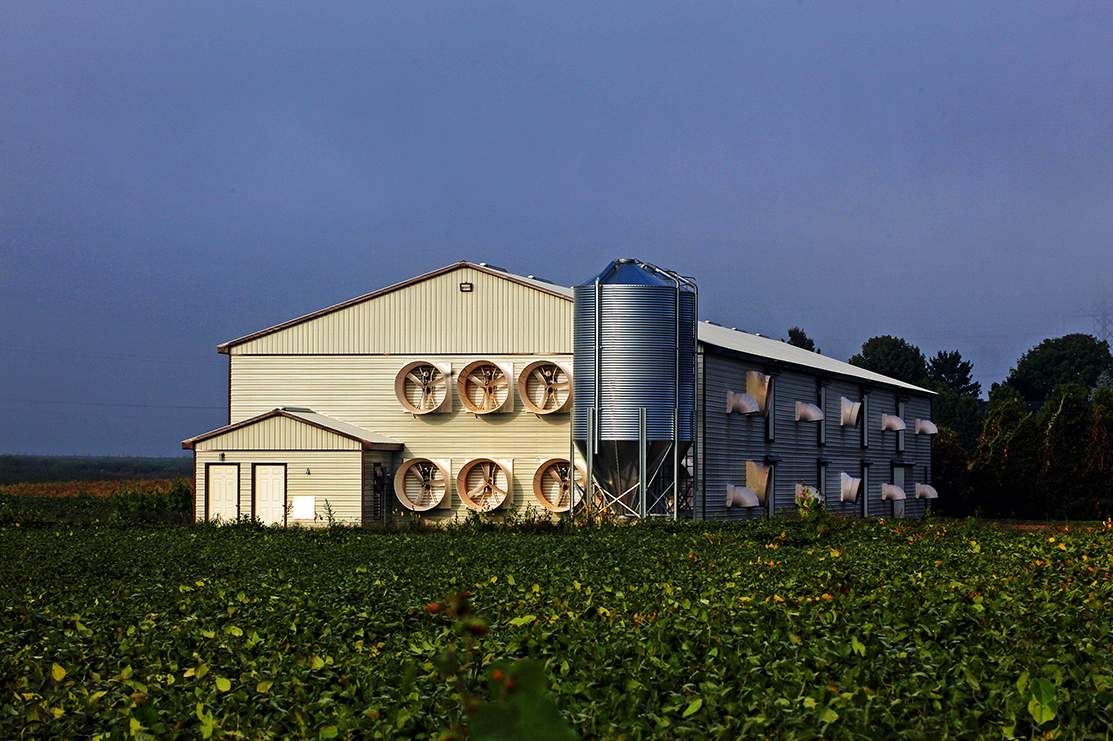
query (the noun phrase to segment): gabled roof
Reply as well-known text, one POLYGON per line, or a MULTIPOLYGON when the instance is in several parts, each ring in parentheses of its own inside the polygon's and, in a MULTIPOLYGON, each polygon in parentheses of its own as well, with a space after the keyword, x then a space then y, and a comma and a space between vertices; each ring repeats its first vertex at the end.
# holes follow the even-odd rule
POLYGON ((924 394, 935 395, 933 391, 890 377, 855 366, 849 363, 800 348, 781 341, 725 327, 701 320, 698 325, 698 338, 700 342, 757 358, 775 361, 830 373, 834 375, 866 381, 898 389, 924 394))
POLYGON ((296 420, 337 434, 361 443, 361 447, 366 450, 381 450, 398 451, 403 449, 403 443, 388 437, 331 417, 317 413, 310 409, 297 407, 282 407, 236 423, 224 426, 182 441, 182 449, 192 449, 196 443, 278 416, 296 420))
POLYGON ((530 276, 520 276, 482 262, 459 261, 443 267, 304 315, 223 343, 217 346, 218 353, 227 353, 230 348, 317 318, 379 297, 431 278, 463 268, 468 268, 517 283, 569 301, 573 299, 573 289, 530 276))

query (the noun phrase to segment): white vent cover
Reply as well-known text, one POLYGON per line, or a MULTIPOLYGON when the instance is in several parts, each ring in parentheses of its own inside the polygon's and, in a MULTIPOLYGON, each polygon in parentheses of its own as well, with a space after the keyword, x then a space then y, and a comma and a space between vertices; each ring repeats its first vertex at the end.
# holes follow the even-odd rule
POLYGON ((854 427, 858 425, 862 406, 861 401, 855 402, 845 397, 841 397, 840 402, 840 418, 841 426, 845 426, 854 427))
POLYGON ((936 489, 930 485, 921 483, 917 483, 915 486, 915 494, 917 499, 938 499, 938 494, 936 489))
POLYGON ((929 419, 915 419, 915 433, 918 435, 934 435, 938 433, 938 426, 929 419))
POLYGON ((298 521, 312 521, 316 519, 315 502, 315 496, 309 495, 300 495, 291 497, 291 508, 290 519, 298 521))
POLYGON ((824 413, 817 405, 800 401, 795 401, 795 418, 797 422, 816 422, 824 420, 824 413))
POLYGON ((840 502, 856 502, 858 497, 862 479, 858 477, 854 477, 844 472, 840 474, 840 502))
POLYGON ((755 493, 762 504, 764 504, 767 498, 769 477, 769 467, 754 461, 746 461, 746 487, 755 493))
POLYGON ((881 499, 889 501, 902 501, 906 499, 905 491, 900 487, 893 484, 886 483, 882 485, 881 499))
POLYGON ((725 505, 728 510, 734 507, 757 507, 763 505, 763 499, 758 497, 757 493, 746 487, 728 484, 726 488, 726 496, 725 505))
POLYGON ((768 392, 770 381, 770 376, 761 373, 757 371, 748 371, 746 377, 746 393, 756 400, 759 410, 763 412, 767 411, 768 392))
POLYGON ((881 430, 886 431, 903 431, 906 429, 906 425, 903 419, 895 415, 881 414, 881 430))
POLYGON ((755 414, 761 411, 760 405, 756 399, 748 394, 739 392, 727 391, 726 396, 726 413, 730 414, 734 412, 738 412, 744 414, 755 414))

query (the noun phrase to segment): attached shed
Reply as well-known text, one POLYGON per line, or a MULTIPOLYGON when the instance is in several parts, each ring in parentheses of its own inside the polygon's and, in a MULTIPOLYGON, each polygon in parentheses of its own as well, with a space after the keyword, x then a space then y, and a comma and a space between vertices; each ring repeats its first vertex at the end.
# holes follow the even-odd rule
POLYGON ((402 442, 304 408, 284 406, 183 441, 182 448, 194 450, 195 486, 194 519, 198 521, 231 521, 242 517, 259 520, 265 524, 326 524, 330 516, 337 522, 356 524, 382 519, 396 455, 404 448, 402 442))

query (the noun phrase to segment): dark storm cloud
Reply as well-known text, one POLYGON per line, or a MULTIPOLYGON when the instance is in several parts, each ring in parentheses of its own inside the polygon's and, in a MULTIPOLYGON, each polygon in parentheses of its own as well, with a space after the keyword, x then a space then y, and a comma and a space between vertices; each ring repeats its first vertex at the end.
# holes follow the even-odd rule
POLYGON ((215 343, 463 257, 571 283, 586 277, 615 255, 640 255, 699 277, 706 317, 779 337, 794 322, 804 325, 828 354, 846 358, 870 333, 901 333, 931 351, 955 346, 974 359, 983 384, 1001 377, 1019 353, 1045 335, 1090 327, 1083 314, 1113 281, 1113 11, 1105 4, 934 3, 594 4, 5 3, 0 21, 0 451, 171 453, 180 439, 223 422, 226 368, 215 343))

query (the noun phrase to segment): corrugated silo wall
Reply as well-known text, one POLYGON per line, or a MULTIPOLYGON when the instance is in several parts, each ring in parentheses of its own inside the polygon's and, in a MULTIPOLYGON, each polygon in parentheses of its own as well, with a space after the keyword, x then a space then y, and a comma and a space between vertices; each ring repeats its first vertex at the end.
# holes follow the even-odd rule
POLYGON ((905 517, 919 517, 925 512, 924 501, 915 499, 915 484, 930 482, 930 436, 915 435, 915 418, 930 418, 931 403, 928 397, 906 395, 904 417, 907 424, 905 453, 898 453, 896 432, 881 432, 881 414, 897 414, 897 395, 891 390, 839 380, 827 381, 823 423, 795 421, 795 402, 819 403, 817 376, 795 369, 778 370, 774 376, 774 442, 767 441, 765 419, 760 415, 726 414, 725 407, 727 391, 745 391, 747 371, 770 372, 759 363, 705 348, 700 365, 702 420, 700 454, 705 502, 696 499, 696 518, 742 520, 765 516, 765 508, 725 508, 726 485, 746 485, 746 460, 764 462, 768 456, 777 459, 773 472, 775 512, 793 512, 795 487, 799 483, 819 487, 820 460, 826 460, 825 494, 828 511, 849 516, 861 516, 864 496, 868 496, 868 515, 892 517, 892 502, 881 502, 881 484, 893 482, 893 462, 911 463, 905 469, 905 517), (869 448, 862 448, 862 427, 841 426, 841 397, 860 402, 865 392, 869 394, 868 415, 869 448), (841 472, 861 478, 865 462, 869 464, 868 491, 861 492, 858 502, 840 502, 841 472), (819 445, 818 424, 825 425, 825 444, 819 445))

